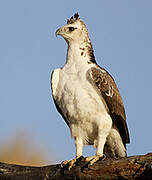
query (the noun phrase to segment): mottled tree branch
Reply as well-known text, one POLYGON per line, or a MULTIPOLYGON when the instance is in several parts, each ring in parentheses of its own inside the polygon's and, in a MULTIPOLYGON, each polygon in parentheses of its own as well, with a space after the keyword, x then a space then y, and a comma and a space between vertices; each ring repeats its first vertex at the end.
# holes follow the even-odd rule
POLYGON ((152 153, 147 153, 149 154, 138 156, 134 156, 118 159, 107 159, 99 161, 92 166, 88 168, 83 160, 79 162, 76 166, 71 169, 70 171, 65 169, 61 169, 59 164, 57 165, 52 165, 41 167, 37 167, 23 166, 4 163, 0 163, 0 180, 55 180, 104 180, 119 179, 123 180, 124 179, 128 179, 132 180, 136 179, 140 180, 141 179, 151 180, 152 178, 152 153))

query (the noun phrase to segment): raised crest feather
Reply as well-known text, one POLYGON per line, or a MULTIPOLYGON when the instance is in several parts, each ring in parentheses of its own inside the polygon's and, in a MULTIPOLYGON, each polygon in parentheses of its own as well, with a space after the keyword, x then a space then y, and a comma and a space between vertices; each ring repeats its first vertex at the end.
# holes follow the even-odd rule
POLYGON ((79 18, 79 14, 77 13, 75 13, 74 16, 73 16, 69 19, 67 20, 67 24, 71 24, 78 20, 79 18))

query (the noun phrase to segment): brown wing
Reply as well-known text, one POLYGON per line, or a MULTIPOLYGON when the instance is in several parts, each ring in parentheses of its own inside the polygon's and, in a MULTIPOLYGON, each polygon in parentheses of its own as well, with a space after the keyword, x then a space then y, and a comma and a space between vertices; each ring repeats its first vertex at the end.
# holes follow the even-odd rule
POLYGON ((99 67, 92 67, 92 68, 88 70, 87 77, 90 82, 95 88, 102 96, 102 98, 105 102, 106 108, 112 119, 114 124, 116 125, 122 138, 124 145, 127 143, 131 143, 130 142, 129 134, 126 122, 126 117, 123 102, 118 89, 111 75, 104 69, 98 66, 99 67))

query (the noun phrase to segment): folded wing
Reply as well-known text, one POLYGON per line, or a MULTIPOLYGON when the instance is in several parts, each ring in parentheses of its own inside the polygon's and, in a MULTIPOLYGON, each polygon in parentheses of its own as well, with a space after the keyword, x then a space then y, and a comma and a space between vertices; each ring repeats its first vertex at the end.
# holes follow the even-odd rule
POLYGON ((99 94, 101 96, 101 100, 104 101, 105 106, 112 119, 114 124, 115 124, 118 129, 124 144, 125 145, 130 142, 129 134, 126 122, 126 117, 123 102, 118 89, 111 75, 104 69, 98 66, 97 67, 93 67, 88 70, 87 74, 87 78, 88 80, 93 86, 99 94))

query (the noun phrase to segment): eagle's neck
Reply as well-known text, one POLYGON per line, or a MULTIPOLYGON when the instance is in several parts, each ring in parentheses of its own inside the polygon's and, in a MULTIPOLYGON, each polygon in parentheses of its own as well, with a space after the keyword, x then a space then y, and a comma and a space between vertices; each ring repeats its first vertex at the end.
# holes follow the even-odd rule
POLYGON ((83 41, 79 44, 80 43, 76 43, 74 42, 68 43, 68 47, 66 61, 66 65, 67 63, 70 64, 74 64, 78 63, 81 64, 86 63, 90 64, 92 63, 96 63, 94 55, 94 53, 91 42, 90 43, 90 39, 89 41, 83 41))

